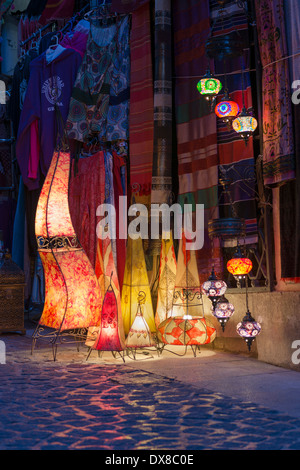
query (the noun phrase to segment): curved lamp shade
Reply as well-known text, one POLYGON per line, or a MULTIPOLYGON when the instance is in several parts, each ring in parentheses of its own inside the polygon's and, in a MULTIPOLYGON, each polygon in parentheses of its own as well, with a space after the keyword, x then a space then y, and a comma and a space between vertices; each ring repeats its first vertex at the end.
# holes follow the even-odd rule
POLYGON ((221 296, 223 296, 227 289, 227 284, 222 280, 218 280, 215 273, 213 269, 209 279, 202 284, 202 291, 212 302, 214 307, 221 296))
POLYGON ((87 256, 78 241, 71 220, 68 203, 68 189, 70 162, 70 156, 68 152, 59 151, 54 153, 51 164, 39 197, 36 214, 35 229, 39 253, 42 261, 45 274, 45 299, 44 308, 38 324, 61 331, 73 329, 83 329, 93 326, 99 326, 101 319, 102 296, 95 273, 87 256))
POLYGON ((232 125, 233 129, 242 137, 240 138, 244 139, 246 143, 257 127, 257 120, 252 116, 248 113, 245 107, 244 106, 240 114, 233 120, 232 125))
POLYGON ((210 322, 205 317, 187 316, 189 318, 181 317, 171 317, 167 319, 159 325, 158 329, 160 333, 162 341, 166 344, 183 346, 184 345, 201 345, 213 342, 216 336, 216 330, 210 322))
MULTIPOLYGON (((135 349, 139 348, 155 346, 155 342, 152 335, 149 327, 143 315, 142 309, 139 300, 141 297, 141 293, 139 293, 137 303, 138 301, 138 305, 136 315, 134 320, 130 328, 128 335, 126 339, 126 347, 135 349)), ((146 300, 146 296, 142 292, 143 304, 146 300)))
POLYGON ((248 347, 248 348, 250 352, 252 343, 261 330, 261 326, 252 316, 248 309, 242 321, 243 322, 239 322, 236 327, 237 332, 245 341, 248 347))

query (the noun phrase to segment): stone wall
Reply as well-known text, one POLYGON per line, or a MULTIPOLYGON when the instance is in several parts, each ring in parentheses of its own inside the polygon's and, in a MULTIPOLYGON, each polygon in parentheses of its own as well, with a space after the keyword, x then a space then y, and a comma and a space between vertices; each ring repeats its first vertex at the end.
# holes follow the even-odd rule
POLYGON ((217 329, 217 337, 212 346, 214 348, 232 352, 245 354, 254 357, 261 361, 282 367, 300 371, 300 353, 300 292, 250 292, 248 301, 249 305, 249 310, 254 318, 261 323, 262 331, 253 344, 249 354, 245 341, 236 334, 236 324, 241 321, 246 312, 246 298, 245 293, 230 294, 226 294, 226 298, 235 306, 235 313, 227 324, 224 333, 217 321, 209 312, 211 305, 210 301, 206 298, 204 298, 205 315, 211 320, 217 329), (293 343, 298 340, 299 344, 292 347, 293 343))

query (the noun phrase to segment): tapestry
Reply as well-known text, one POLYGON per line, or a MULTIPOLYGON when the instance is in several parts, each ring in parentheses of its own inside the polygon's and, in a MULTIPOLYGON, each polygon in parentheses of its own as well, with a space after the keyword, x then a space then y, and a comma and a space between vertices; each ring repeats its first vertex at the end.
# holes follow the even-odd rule
POLYGON ((283 184, 295 177, 295 164, 291 106, 291 93, 288 64, 284 59, 288 54, 284 17, 283 0, 255 0, 256 16, 260 53, 263 70, 262 84, 263 96, 263 174, 265 184, 271 186, 283 184))

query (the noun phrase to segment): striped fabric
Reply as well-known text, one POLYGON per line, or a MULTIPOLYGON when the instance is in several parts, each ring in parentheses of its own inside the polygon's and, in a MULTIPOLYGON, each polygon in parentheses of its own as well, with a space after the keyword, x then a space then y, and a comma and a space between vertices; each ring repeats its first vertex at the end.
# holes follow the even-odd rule
POLYGON ((205 74, 207 67, 207 60, 205 56, 205 42, 209 32, 209 1, 197 0, 176 0, 172 2, 173 14, 174 38, 175 72, 175 108, 177 139, 179 189, 179 202, 192 204, 194 209, 196 204, 205 204, 205 241, 203 249, 196 251, 200 282, 206 280, 214 264, 217 273, 222 271, 219 249, 216 240, 214 245, 209 241, 207 228, 208 222, 213 213, 218 217, 218 160, 216 118, 211 112, 208 104, 199 94, 196 87, 198 81, 205 74))
MULTIPOLYGON (((246 227, 245 243, 255 243, 257 239, 257 227, 255 197, 255 166, 253 146, 253 138, 251 137, 246 145, 232 128, 228 129, 227 125, 217 118, 217 136, 219 165, 219 176, 224 172, 231 182, 230 191, 234 211, 237 217, 244 218, 246 227)), ((216 73, 223 84, 223 88, 217 99, 217 104, 224 96, 224 90, 226 86, 231 99, 237 102, 241 111, 243 104, 243 89, 245 109, 252 108, 251 86, 249 73, 250 65, 248 50, 249 45, 248 36, 248 25, 244 10, 239 7, 234 0, 226 2, 224 14, 220 17, 219 4, 216 0, 210 0, 210 7, 211 17, 214 22, 213 33, 214 37, 230 34, 236 35, 245 45, 245 50, 242 57, 232 57, 220 60, 215 60, 215 67, 216 73)), ((221 192, 222 188, 219 188, 220 199, 219 203, 220 217, 231 215, 230 201, 226 200, 221 192)))
POLYGON ((129 125, 130 145, 130 181, 131 191, 135 198, 136 203, 150 203, 152 175, 153 145, 153 124, 154 116, 153 93, 152 59, 151 52, 150 13, 149 4, 145 4, 132 13, 131 40, 131 74, 130 81, 131 85, 130 100, 129 125))

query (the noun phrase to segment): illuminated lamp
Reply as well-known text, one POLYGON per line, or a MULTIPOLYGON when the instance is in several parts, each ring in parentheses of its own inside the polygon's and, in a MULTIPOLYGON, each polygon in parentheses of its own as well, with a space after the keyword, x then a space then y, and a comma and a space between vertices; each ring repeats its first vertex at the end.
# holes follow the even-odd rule
POLYGON ((228 321, 232 316, 233 315, 235 310, 233 304, 231 304, 223 295, 217 302, 214 309, 213 307, 212 309, 212 313, 221 325, 223 332, 228 321))
POLYGON ((213 100, 218 94, 222 88, 222 83, 216 78, 211 75, 210 69, 208 69, 205 75, 197 84, 197 89, 202 96, 207 100, 211 102, 213 101, 213 100))
POLYGON ((253 133, 257 127, 257 121, 254 117, 249 114, 245 107, 244 105, 239 115, 233 120, 232 125, 233 128, 240 136, 245 142, 247 144, 249 138, 253 133))
POLYGON ((186 315, 182 317, 170 317, 161 323, 158 328, 163 342, 168 345, 191 346, 195 357, 196 355, 196 347, 213 342, 216 336, 216 330, 210 322, 205 317, 186 315))
POLYGON ((227 269, 234 277, 241 278, 247 275, 252 269, 252 262, 250 259, 243 257, 237 253, 234 257, 227 262, 227 269))
POLYGON ((68 203, 68 189, 70 165, 70 152, 61 150, 54 152, 50 167, 40 194, 36 212, 35 229, 39 254, 41 258, 45 275, 45 299, 43 312, 33 336, 33 347, 38 338, 44 336, 49 338, 52 344, 55 361, 56 355, 57 340, 60 335, 67 335, 80 340, 84 338, 89 327, 96 327, 100 325, 101 319, 102 296, 95 272, 87 256, 78 240, 71 221, 68 203), (52 328, 54 332, 44 334, 45 327, 52 328))
POLYGON ((230 124, 232 120, 236 117, 239 112, 239 108, 238 104, 234 101, 230 100, 230 99, 227 93, 226 93, 224 98, 216 105, 215 109, 215 113, 221 120, 227 124, 230 124))
POLYGON ((211 301, 213 305, 214 309, 216 305, 221 296, 223 296, 227 289, 227 284, 222 280, 218 280, 215 273, 214 268, 213 268, 210 276, 207 281, 205 281, 202 285, 202 291, 211 301))
POLYGON ((98 336, 94 344, 89 352, 88 357, 92 349, 99 351, 110 351, 113 353, 123 351, 125 348, 125 338, 122 326, 122 321, 120 321, 118 303, 112 284, 110 282, 104 297, 101 316, 101 323, 98 336))
POLYGON ((244 317, 242 321, 243 322, 238 323, 236 327, 237 332, 245 341, 248 347, 249 352, 250 352, 252 344, 256 337, 260 332, 261 330, 261 326, 252 316, 248 308, 246 314, 244 317))
POLYGON ((139 348, 143 348, 148 347, 155 346, 155 342, 149 327, 143 315, 142 309, 141 305, 146 303, 146 296, 144 292, 140 291, 138 295, 137 303, 138 303, 136 315, 134 320, 130 328, 125 344, 127 348, 135 350, 139 348))

